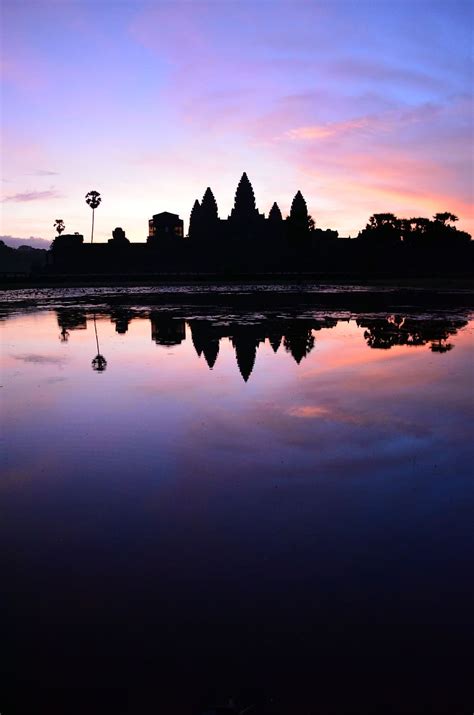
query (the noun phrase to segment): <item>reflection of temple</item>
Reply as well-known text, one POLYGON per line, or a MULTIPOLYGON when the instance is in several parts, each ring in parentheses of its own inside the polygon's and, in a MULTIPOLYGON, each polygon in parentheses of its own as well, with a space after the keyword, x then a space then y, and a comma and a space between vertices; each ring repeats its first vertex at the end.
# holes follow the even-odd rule
POLYGON ((159 345, 170 346, 179 345, 185 338, 185 322, 182 318, 176 317, 169 313, 152 312, 150 315, 152 340, 159 345))
POLYGON ((69 331, 74 330, 85 330, 87 326, 86 314, 82 311, 74 309, 57 309, 56 314, 58 325, 61 329, 65 329, 69 331))
POLYGON ((63 309, 57 309, 56 314, 58 325, 61 329, 60 338, 62 342, 67 342, 69 337, 69 332, 73 330, 85 330, 87 326, 86 317, 85 313, 79 310, 63 309))
POLYGON ((245 382, 247 382, 253 369, 255 363, 257 348, 260 343, 264 342, 265 336, 261 326, 249 325, 251 326, 244 325, 238 326, 232 331, 231 342, 235 349, 236 357, 239 370, 245 382))
MULTIPOLYGON (((243 379, 247 382, 254 368, 259 346, 267 340, 276 354, 282 344, 298 365, 315 347, 315 332, 337 326, 338 319, 329 317, 311 317, 306 314, 302 317, 296 312, 292 315, 256 315, 229 316, 229 320, 223 321, 221 317, 194 317, 187 320, 178 311, 156 310, 149 313, 152 340, 158 345, 169 346, 179 345, 186 339, 186 321, 189 327, 193 345, 198 356, 203 356, 209 368, 213 369, 219 356, 220 340, 227 339, 234 349, 238 368, 243 379)), ((428 344, 433 352, 441 353, 451 350, 453 346, 448 339, 467 324, 467 320, 457 317, 430 319, 426 318, 420 319, 392 315, 388 317, 357 318, 357 325, 364 329, 364 338, 371 349, 389 349, 393 346, 423 346, 428 344)), ((86 329, 86 313, 76 309, 58 309, 56 313, 62 340, 66 341, 70 330, 86 329)), ((138 314, 131 309, 114 308, 110 310, 110 317, 117 333, 123 335, 127 333, 129 322, 138 314)), ((93 317, 96 337, 98 358, 93 365, 95 370, 102 371, 107 364, 100 354, 95 313, 93 317)))
POLYGON ((115 325, 115 329, 117 333, 121 334, 125 334, 128 330, 129 324, 134 314, 130 311, 125 309, 114 309, 111 313, 111 320, 115 325))
POLYGON ((238 367, 243 379, 247 382, 254 367, 258 346, 268 339, 275 353, 283 341, 285 348, 292 356, 298 364, 314 348, 314 338, 312 331, 336 326, 337 321, 330 319, 317 320, 283 319, 268 317, 257 322, 247 323, 230 322, 223 325, 217 324, 210 320, 200 319, 189 320, 193 344, 198 355, 203 354, 210 369, 215 365, 219 350, 219 341, 223 338, 228 338, 234 348, 238 367))
POLYGON ((208 365, 212 369, 216 361, 219 351, 219 341, 222 336, 221 331, 209 321, 203 320, 193 320, 189 322, 191 331, 192 341, 196 351, 199 357, 203 354, 208 365))

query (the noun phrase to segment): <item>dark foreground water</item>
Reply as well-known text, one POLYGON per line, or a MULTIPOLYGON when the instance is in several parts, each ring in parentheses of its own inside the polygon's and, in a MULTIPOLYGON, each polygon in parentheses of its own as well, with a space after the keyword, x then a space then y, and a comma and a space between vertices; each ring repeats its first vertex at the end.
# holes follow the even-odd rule
POLYGON ((147 306, 138 297, 123 306, 77 299, 64 302, 51 293, 38 310, 12 299, 2 315, 3 476, 1 481, 2 623, 2 715, 43 713, 194 714, 233 700, 236 712, 261 713, 471 713, 474 709, 472 677, 474 617, 473 363, 473 324, 468 308, 409 308, 370 312, 299 306, 265 311, 207 305, 147 306))

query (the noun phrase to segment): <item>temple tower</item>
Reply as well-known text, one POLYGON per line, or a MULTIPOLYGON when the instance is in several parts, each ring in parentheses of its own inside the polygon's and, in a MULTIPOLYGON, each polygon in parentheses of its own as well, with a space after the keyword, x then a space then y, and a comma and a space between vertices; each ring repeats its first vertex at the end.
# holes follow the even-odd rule
POLYGON ((259 214, 255 204, 255 198, 252 186, 247 176, 246 172, 244 172, 238 184, 235 196, 234 207, 231 212, 230 219, 242 221, 247 221, 258 217, 259 214))

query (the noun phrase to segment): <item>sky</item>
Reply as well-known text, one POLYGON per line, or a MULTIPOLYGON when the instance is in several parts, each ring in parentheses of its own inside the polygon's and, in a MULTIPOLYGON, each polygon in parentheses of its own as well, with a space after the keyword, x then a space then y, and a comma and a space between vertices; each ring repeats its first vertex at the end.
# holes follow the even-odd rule
POLYGON ((100 191, 103 202, 96 212, 94 240, 107 241, 116 226, 122 226, 131 241, 145 241, 149 217, 163 210, 179 213, 187 225, 192 204, 211 185, 222 219, 230 213, 239 176, 246 171, 253 185, 258 209, 267 214, 274 200, 286 216, 296 191, 301 189, 317 227, 337 229, 341 235, 356 235, 373 213, 391 211, 400 217, 431 216, 438 211, 451 211, 460 217, 458 227, 474 234, 472 141, 473 3, 449 0, 332 0, 325 2, 234 1, 146 2, 136 0, 2 0, 1 125, 2 140, 0 237, 53 239, 55 218, 63 218, 67 233, 77 231, 90 238, 91 211, 84 201, 88 190, 100 191))

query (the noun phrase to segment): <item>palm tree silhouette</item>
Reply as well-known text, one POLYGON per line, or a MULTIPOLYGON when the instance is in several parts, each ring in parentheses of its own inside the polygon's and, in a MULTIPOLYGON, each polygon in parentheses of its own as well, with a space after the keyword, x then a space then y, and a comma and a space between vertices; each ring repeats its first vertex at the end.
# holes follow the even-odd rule
POLYGON ((92 222, 91 239, 91 243, 93 243, 94 221, 94 213, 96 208, 100 205, 101 201, 101 197, 99 192, 92 190, 87 193, 85 197, 87 203, 92 209, 92 222))
POLYGON ((58 234, 58 237, 65 229, 65 225, 63 220, 61 219, 56 219, 53 225, 56 230, 58 234))
POLYGON ((107 361, 104 356, 100 354, 100 350, 97 329, 96 320, 96 316, 94 313, 93 318, 97 350, 97 355, 92 359, 91 363, 93 370, 98 372, 102 372, 106 369, 107 365, 107 361))

